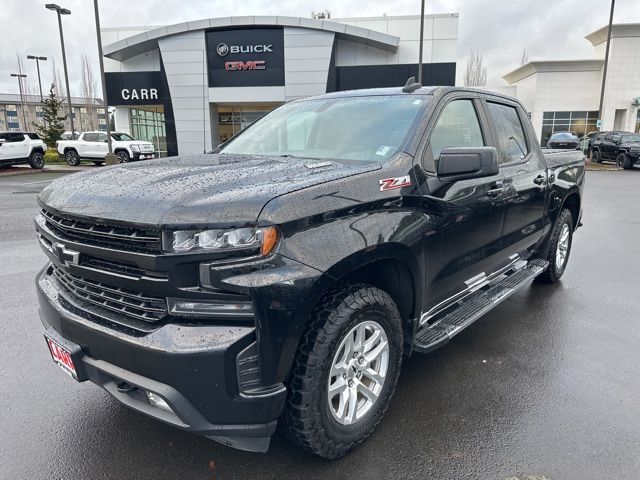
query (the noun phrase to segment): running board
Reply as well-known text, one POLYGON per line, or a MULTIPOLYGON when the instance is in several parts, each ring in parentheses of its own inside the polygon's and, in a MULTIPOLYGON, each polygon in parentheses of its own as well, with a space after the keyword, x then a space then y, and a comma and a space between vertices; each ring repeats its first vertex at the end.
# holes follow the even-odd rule
POLYGON ((458 303, 454 310, 448 309, 442 314, 421 327, 415 335, 413 349, 418 352, 425 353, 430 352, 445 344, 456 335, 521 288, 527 285, 547 268, 549 262, 542 259, 533 259, 520 268, 514 270, 495 282, 466 299, 458 303))

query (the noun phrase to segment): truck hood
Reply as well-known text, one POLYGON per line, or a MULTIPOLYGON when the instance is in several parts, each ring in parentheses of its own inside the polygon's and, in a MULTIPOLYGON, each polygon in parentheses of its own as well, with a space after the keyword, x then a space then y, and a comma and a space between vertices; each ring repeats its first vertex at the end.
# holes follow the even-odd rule
POLYGON ((100 168, 58 179, 40 193, 39 204, 59 212, 77 216, 158 226, 187 225, 218 225, 238 226, 255 222, 264 205, 275 197, 323 183, 379 169, 376 163, 349 165, 337 162, 295 158, 207 154, 187 156, 100 168))

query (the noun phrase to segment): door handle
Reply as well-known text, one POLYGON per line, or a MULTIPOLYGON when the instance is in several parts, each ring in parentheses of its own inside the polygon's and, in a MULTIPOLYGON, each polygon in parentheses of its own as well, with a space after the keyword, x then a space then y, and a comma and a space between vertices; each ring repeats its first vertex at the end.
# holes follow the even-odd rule
POLYGON ((543 185, 545 183, 546 179, 546 178, 544 175, 540 174, 533 180, 535 184, 539 185, 543 185))

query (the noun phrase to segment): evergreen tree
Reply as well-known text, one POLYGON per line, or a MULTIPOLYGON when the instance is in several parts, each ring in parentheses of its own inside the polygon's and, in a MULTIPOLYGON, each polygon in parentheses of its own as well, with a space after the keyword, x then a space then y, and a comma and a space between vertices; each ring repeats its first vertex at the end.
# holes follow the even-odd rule
POLYGON ((55 148, 56 142, 65 131, 64 125, 62 122, 65 118, 64 116, 60 117, 59 115, 59 111, 63 101, 58 99, 55 93, 55 85, 52 83, 50 90, 49 96, 43 99, 41 103, 44 121, 42 125, 37 125, 36 128, 46 145, 50 148, 55 148))

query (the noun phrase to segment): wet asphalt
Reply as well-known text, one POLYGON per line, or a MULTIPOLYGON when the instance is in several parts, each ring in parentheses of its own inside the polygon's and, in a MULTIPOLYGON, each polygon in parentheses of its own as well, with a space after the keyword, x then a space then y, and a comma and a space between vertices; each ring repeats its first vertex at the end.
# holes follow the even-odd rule
POLYGON ((515 295, 430 356, 416 355, 405 362, 398 389, 382 423, 366 443, 344 459, 330 462, 305 454, 277 435, 268 454, 243 453, 172 428, 121 406, 104 391, 88 383, 77 384, 52 364, 46 348, 37 311, 33 277, 46 260, 36 243, 32 219, 37 214, 36 193, 58 174, 45 173, 0 178, 0 479, 300 479, 373 479, 394 478, 540 480, 640 478, 640 181, 640 171, 588 172, 583 226, 575 236, 569 266, 560 285, 535 285, 515 295))

